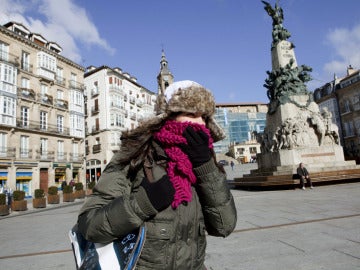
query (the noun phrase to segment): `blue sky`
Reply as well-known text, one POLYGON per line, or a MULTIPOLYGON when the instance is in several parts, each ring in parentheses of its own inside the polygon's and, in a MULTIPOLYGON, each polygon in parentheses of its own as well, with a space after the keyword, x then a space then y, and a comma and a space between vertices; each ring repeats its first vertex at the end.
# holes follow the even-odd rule
MULTIPOLYGON (((129 1, 116 0, 0 0, 0 24, 15 21, 22 23, 32 32, 41 33, 47 40, 56 42, 64 48, 62 54, 85 67, 105 65, 112 67, 118 67, 136 77, 139 83, 150 90, 157 92, 156 78, 160 68, 161 49, 164 49, 170 68, 176 81, 190 79, 200 83, 213 91, 217 103, 254 102, 268 102, 266 90, 263 86, 267 70, 271 70, 271 58, 270 54, 272 22, 260 0, 136 0, 129 1)), ((351 64, 356 69, 360 69, 360 0, 316 0, 280 0, 279 2, 284 11, 284 27, 288 29, 292 35, 289 40, 295 44, 295 52, 298 64, 311 66, 313 81, 308 83, 308 89, 313 90, 317 87, 331 80, 335 73, 339 78, 345 75, 347 66, 351 64)), ((276 0, 267 0, 274 6, 276 0)))

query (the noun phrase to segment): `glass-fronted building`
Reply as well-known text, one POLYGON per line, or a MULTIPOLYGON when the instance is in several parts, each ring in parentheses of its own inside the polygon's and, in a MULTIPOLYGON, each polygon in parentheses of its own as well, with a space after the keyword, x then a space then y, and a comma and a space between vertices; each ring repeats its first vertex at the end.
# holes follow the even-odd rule
POLYGON ((253 139, 253 132, 263 132, 266 122, 267 104, 263 103, 234 103, 232 104, 217 104, 216 107, 215 118, 218 123, 224 130, 226 134, 226 138, 223 140, 214 144, 214 149, 216 153, 227 153, 229 150, 229 145, 234 144, 242 143, 253 139))

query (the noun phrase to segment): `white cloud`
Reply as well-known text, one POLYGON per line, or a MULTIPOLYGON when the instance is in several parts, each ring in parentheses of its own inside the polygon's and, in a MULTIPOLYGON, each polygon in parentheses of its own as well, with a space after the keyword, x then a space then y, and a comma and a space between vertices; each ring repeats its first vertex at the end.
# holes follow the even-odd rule
POLYGON ((335 50, 336 59, 329 62, 324 65, 324 72, 332 74, 343 74, 345 71, 347 66, 351 64, 355 68, 360 68, 360 24, 351 29, 339 28, 333 30, 328 33, 327 40, 335 50))
POLYGON ((85 9, 76 5, 72 0, 63 0, 59 1, 45 0, 20 1, 18 0, 0 0, 0 6, 2 7, 0 11, 0 23, 3 24, 9 21, 13 21, 20 22, 32 32, 39 33, 48 40, 58 43, 63 49, 62 54, 76 62, 80 63, 82 59, 81 54, 81 45, 88 46, 97 46, 105 50, 110 54, 114 53, 115 49, 110 46, 105 39, 101 38, 97 29, 93 22, 89 18, 85 9))

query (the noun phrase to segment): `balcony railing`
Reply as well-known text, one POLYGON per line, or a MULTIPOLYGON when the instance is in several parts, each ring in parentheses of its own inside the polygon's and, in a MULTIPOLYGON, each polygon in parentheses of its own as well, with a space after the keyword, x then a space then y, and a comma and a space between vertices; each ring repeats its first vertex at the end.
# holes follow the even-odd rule
POLYGON ((37 95, 37 100, 42 103, 45 104, 52 105, 53 103, 53 97, 47 94, 43 94, 39 93, 37 95))
POLYGON ((38 150, 36 151, 37 155, 36 153, 36 158, 37 160, 46 161, 54 161, 55 159, 55 152, 53 151, 44 151, 38 150))
POLYGON ((16 148, 14 147, 2 147, 4 146, 0 147, 0 157, 3 158, 15 158, 16 152, 16 148))
POLYGON ((59 152, 58 150, 57 155, 57 161, 67 161, 67 152, 59 152))
POLYGON ((19 58, 19 56, 12 54, 2 50, 0 50, 0 61, 2 61, 8 63, 17 67, 20 65, 19 58))
POLYGON ((55 79, 55 83, 62 86, 65 86, 65 82, 66 82, 65 78, 58 76, 56 76, 55 79))
POLYGON ((24 63, 21 63, 21 70, 31 73, 33 73, 33 65, 26 62, 22 62, 24 63))
POLYGON ((75 153, 71 153, 69 154, 70 156, 70 160, 68 161, 73 162, 82 162, 83 158, 84 158, 83 154, 75 153))
POLYGON ((101 144, 95 144, 97 145, 93 145, 93 153, 96 154, 94 153, 99 153, 101 150, 101 144))
POLYGON ((78 82, 73 80, 69 80, 69 88, 72 89, 76 89, 83 90, 85 89, 84 84, 78 82))
POLYGON ((35 100, 36 95, 34 90, 28 88, 24 88, 18 87, 17 92, 18 97, 34 100, 35 100))
POLYGON ((44 126, 44 124, 36 121, 33 121, 21 119, 17 119, 16 124, 17 127, 35 131, 40 131, 57 134, 68 136, 70 135, 70 133, 69 128, 68 128, 61 126, 53 125, 49 125, 49 124, 44 126))
POLYGON ((32 159, 32 150, 30 149, 31 150, 27 149, 20 149, 19 158, 22 159, 32 159))

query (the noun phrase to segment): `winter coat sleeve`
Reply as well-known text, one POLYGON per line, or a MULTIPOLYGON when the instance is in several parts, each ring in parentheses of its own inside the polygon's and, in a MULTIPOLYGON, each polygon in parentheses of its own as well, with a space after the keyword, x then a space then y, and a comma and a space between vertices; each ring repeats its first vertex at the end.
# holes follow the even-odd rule
POLYGON ((237 220, 237 214, 234 200, 227 183, 226 176, 216 165, 212 158, 210 161, 199 167, 193 169, 197 177, 197 185, 196 187, 204 216, 206 229, 209 235, 226 237, 234 230, 237 220))
POLYGON ((109 164, 102 174, 100 179, 94 189, 92 194, 87 198, 79 214, 78 221, 79 230, 86 239, 95 242, 102 243, 106 243, 128 233, 142 225, 143 222, 156 214, 157 212, 150 202, 143 188, 139 186, 144 176, 143 172, 139 171, 137 177, 132 181, 126 177, 128 167, 120 168, 116 165, 109 164))

